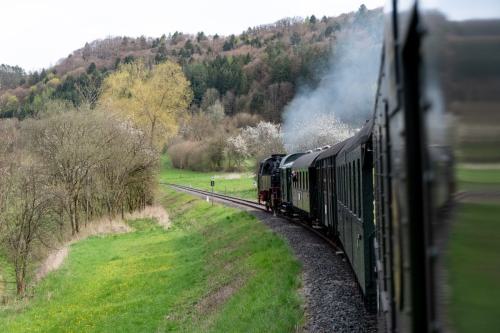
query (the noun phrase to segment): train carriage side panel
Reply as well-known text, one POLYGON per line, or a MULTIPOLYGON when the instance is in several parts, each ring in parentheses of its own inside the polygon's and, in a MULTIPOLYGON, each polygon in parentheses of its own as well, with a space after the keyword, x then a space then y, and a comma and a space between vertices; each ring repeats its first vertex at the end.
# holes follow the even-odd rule
POLYGON ((280 167, 281 198, 281 202, 282 208, 285 212, 289 213, 293 207, 292 190, 293 181, 292 178, 292 166, 294 161, 305 153, 295 153, 286 156, 282 158, 279 169, 280 167))
POLYGON ((315 218, 316 211, 313 206, 316 204, 316 191, 317 191, 315 182, 316 180, 315 160, 322 151, 312 152, 305 154, 297 159, 292 165, 292 197, 294 206, 300 214, 311 220, 315 218))
POLYGON ((337 218, 337 199, 338 187, 336 173, 337 173, 335 160, 336 156, 345 143, 345 141, 337 144, 321 153, 317 159, 318 168, 317 183, 322 188, 318 190, 318 202, 317 207, 320 224, 326 228, 331 235, 338 236, 337 218))

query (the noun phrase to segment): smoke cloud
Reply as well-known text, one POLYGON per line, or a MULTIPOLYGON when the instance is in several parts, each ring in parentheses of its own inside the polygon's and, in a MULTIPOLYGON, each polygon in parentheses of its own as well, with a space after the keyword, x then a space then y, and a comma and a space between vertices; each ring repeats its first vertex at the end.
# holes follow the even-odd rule
POLYGON ((338 35, 332 50, 329 69, 321 79, 319 85, 314 89, 301 88, 293 100, 287 105, 284 115, 283 132, 285 147, 289 152, 308 149, 328 144, 335 144, 353 135, 371 116, 373 112, 381 54, 382 38, 382 20, 380 15, 380 20, 365 20, 357 17, 352 26, 342 30, 338 35))

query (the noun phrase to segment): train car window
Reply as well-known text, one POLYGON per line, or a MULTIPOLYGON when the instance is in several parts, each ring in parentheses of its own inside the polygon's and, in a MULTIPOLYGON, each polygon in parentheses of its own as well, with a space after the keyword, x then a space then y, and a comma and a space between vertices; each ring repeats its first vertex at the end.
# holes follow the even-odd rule
POLYGON ((362 190, 362 182, 360 170, 360 159, 358 158, 356 162, 357 164, 357 177, 359 185, 358 198, 358 215, 361 219, 362 217, 362 196, 361 198, 362 190))
POLYGON ((340 190, 339 186, 340 180, 338 177, 340 176, 339 167, 336 168, 337 181, 335 185, 336 185, 337 194, 337 198, 340 199, 339 197, 340 195, 340 190))
POLYGON ((343 171, 344 189, 344 204, 347 208, 348 205, 347 194, 347 177, 346 173, 347 167, 345 164, 343 167, 343 171))
POLYGON ((351 186, 351 195, 350 195, 352 211, 354 212, 355 210, 355 188, 354 169, 354 165, 353 162, 350 162, 350 174, 351 182, 350 180, 351 186))
POLYGON ((348 166, 349 168, 348 172, 349 190, 349 194, 350 210, 353 211, 353 202, 352 197, 353 199, 353 188, 352 169, 352 162, 349 162, 348 166))
POLYGON ((351 181, 351 205, 352 209, 351 209, 354 213, 355 209, 355 188, 354 169, 354 165, 352 161, 350 164, 351 171, 350 175, 351 181))
POLYGON ((343 199, 342 201, 345 206, 346 204, 346 195, 345 197, 346 191, 345 174, 345 165, 343 165, 342 168, 342 174, 343 190, 342 188, 343 192, 343 199))
POLYGON ((348 163, 348 201, 349 205, 348 206, 351 211, 352 211, 352 185, 351 168, 351 163, 348 163))
POLYGON ((346 188, 345 186, 346 191, 345 194, 345 201, 347 208, 351 209, 351 204, 349 199, 349 195, 351 192, 351 190, 349 184, 349 164, 347 164, 344 171, 345 173, 345 182, 346 188))
POLYGON ((352 163, 353 171, 352 169, 353 177, 354 189, 353 193, 354 211, 355 215, 358 215, 359 205, 357 198, 358 196, 360 183, 359 182, 359 178, 357 178, 356 169, 356 161, 353 161, 352 163))
POLYGON ((343 190, 343 198, 342 203, 343 201, 344 206, 346 206, 346 179, 345 170, 346 168, 344 164, 342 167, 342 172, 343 190))
POLYGON ((338 179, 337 186, 337 192, 339 196, 339 200, 341 200, 341 176, 340 167, 337 167, 337 175, 338 179))
POLYGON ((355 162, 352 162, 352 198, 353 196, 352 205, 352 213, 353 211, 354 215, 357 215, 358 211, 358 204, 356 201, 358 190, 358 182, 355 176, 355 162))
POLYGON ((343 201, 344 207, 346 204, 346 184, 345 169, 346 169, 344 164, 342 167, 342 173, 343 189, 343 201))
POLYGON ((343 204, 343 168, 341 165, 339 168, 339 177, 340 183, 339 188, 340 200, 343 204))
POLYGON ((352 173, 351 174, 352 182, 352 186, 353 190, 352 193, 353 213, 356 214, 356 193, 357 189, 356 187, 357 183, 355 177, 355 161, 351 162, 352 173))

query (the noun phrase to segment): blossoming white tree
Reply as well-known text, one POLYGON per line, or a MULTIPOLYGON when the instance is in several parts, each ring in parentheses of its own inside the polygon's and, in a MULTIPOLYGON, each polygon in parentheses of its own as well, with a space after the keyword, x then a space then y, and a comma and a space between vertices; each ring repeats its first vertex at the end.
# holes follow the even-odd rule
POLYGON ((296 123, 288 127, 286 132, 284 133, 285 143, 285 147, 288 152, 303 151, 327 145, 332 145, 342 141, 354 135, 357 130, 340 121, 333 114, 322 114, 314 116, 316 117, 305 123, 296 123))

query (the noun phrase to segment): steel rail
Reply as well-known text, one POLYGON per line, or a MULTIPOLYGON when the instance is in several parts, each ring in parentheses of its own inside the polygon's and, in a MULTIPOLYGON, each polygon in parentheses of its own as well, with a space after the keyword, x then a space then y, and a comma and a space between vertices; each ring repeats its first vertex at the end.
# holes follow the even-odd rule
MULTIPOLYGON (((266 209, 265 205, 262 205, 256 202, 249 200, 243 199, 221 194, 182 185, 175 184, 169 183, 161 183, 159 184, 170 186, 171 188, 178 189, 183 191, 205 196, 210 197, 216 198, 220 200, 235 203, 244 206, 256 209, 272 214, 272 212, 266 209)), ((316 235, 321 238, 331 246, 332 246, 336 253, 341 252, 343 253, 342 249, 338 246, 336 242, 329 238, 323 233, 316 229, 310 225, 296 218, 290 216, 280 215, 280 217, 284 218, 289 221, 295 224, 299 225, 308 230, 316 235)))

